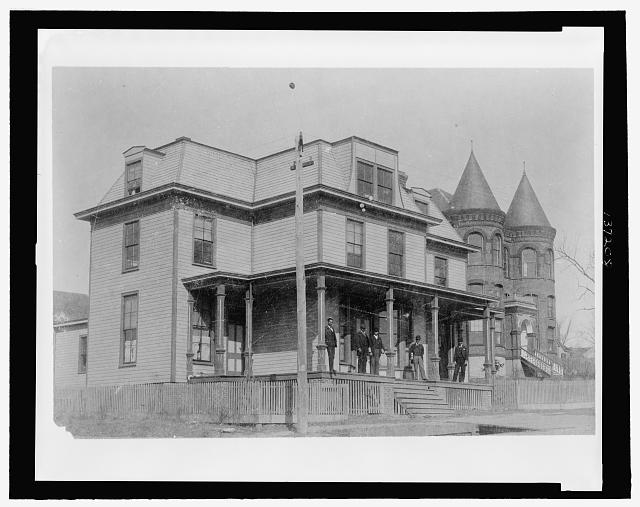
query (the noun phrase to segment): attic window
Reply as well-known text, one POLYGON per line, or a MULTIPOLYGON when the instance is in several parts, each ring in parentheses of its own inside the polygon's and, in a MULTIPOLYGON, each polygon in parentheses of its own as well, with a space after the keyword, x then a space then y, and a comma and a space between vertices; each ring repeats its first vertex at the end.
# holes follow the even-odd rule
POLYGON ((137 161, 126 166, 126 196, 135 195, 141 191, 142 167, 142 161, 137 161))
POLYGON ((428 204, 425 202, 419 201, 415 201, 416 205, 422 214, 428 215, 428 204))

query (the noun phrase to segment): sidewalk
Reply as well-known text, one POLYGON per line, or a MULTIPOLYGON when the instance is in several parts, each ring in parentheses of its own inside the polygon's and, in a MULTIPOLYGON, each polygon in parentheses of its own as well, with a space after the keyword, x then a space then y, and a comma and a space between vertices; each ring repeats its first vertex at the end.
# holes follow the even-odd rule
POLYGON ((475 412, 423 418, 402 416, 366 416, 354 417, 345 422, 332 423, 319 425, 309 425, 309 436, 437 436, 503 434, 513 435, 522 434, 526 435, 539 434, 595 434, 595 409, 561 409, 500 412, 475 412))

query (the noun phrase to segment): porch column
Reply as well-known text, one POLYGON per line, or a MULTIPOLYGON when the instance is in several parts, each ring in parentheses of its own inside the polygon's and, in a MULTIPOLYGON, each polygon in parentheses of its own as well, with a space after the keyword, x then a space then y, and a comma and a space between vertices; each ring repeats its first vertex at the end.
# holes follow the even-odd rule
POLYGON ((485 351, 484 370, 486 380, 490 380, 492 367, 491 361, 490 340, 489 317, 490 315, 488 306, 486 306, 484 310, 483 319, 483 342, 485 351))
POLYGON ((454 364, 453 365, 454 357, 454 350, 457 344, 457 323, 452 322, 450 325, 449 332, 450 340, 448 352, 448 363, 447 367, 448 371, 448 380, 453 380, 454 364))
POLYGON ((245 369, 244 373, 246 377, 253 377, 252 364, 252 359, 253 355, 252 346, 252 320, 253 299, 252 288, 250 284, 249 289, 246 291, 245 300, 245 345, 243 353, 245 369))
POLYGON ((218 285, 216 291, 216 318, 215 341, 215 347, 214 370, 216 375, 224 375, 226 370, 225 365, 225 352, 223 339, 225 332, 225 299, 226 293, 224 285, 218 285))
POLYGON ((434 346, 434 354, 431 358, 432 365, 434 374, 434 380, 440 380, 439 355, 439 338, 438 334, 439 328, 438 323, 439 313, 438 300, 438 296, 434 296, 432 301, 431 310, 431 315, 432 331, 434 346))
POLYGON ((490 354, 491 372, 492 376, 496 374, 495 359, 495 315, 491 315, 490 320, 490 354))
POLYGON ((394 301, 393 292, 393 288, 389 288, 386 294, 387 326, 387 331, 389 339, 388 347, 385 353, 387 361, 387 367, 386 376, 392 379, 395 379, 395 356, 393 340, 394 324, 394 310, 393 305, 394 301))
POLYGON ((324 329, 326 317, 325 298, 326 294, 325 275, 318 275, 317 280, 317 293, 318 321, 317 325, 318 335, 318 341, 317 350, 318 354, 317 361, 317 370, 321 372, 326 370, 326 352, 327 347, 325 342, 324 329))
POLYGON ((191 323, 194 301, 191 299, 189 299, 188 304, 188 314, 187 318, 188 326, 187 347, 186 356, 186 368, 187 378, 193 374, 193 359, 192 332, 192 321, 191 323))

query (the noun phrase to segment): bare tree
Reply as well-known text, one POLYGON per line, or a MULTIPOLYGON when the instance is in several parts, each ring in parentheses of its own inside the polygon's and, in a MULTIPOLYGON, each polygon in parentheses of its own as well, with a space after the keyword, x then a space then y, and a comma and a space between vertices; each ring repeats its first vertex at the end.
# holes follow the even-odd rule
POLYGON ((595 283, 594 266, 594 254, 593 249, 590 253, 586 262, 581 261, 578 254, 578 250, 577 246, 569 247, 564 238, 555 249, 557 260, 564 263, 575 271, 579 276, 580 280, 577 285, 583 290, 578 299, 583 301, 587 300, 586 306, 579 309, 583 311, 593 311, 595 308, 593 304, 593 298, 595 295, 594 287, 595 283))

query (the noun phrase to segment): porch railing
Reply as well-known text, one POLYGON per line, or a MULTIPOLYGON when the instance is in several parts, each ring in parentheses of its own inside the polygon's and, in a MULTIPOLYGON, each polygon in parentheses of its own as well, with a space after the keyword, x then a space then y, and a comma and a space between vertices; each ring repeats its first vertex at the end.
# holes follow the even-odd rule
POLYGON ((449 408, 460 411, 477 410, 490 410, 492 401, 492 387, 488 385, 468 384, 448 382, 439 382, 435 384, 436 390, 442 395, 447 402, 449 408))

